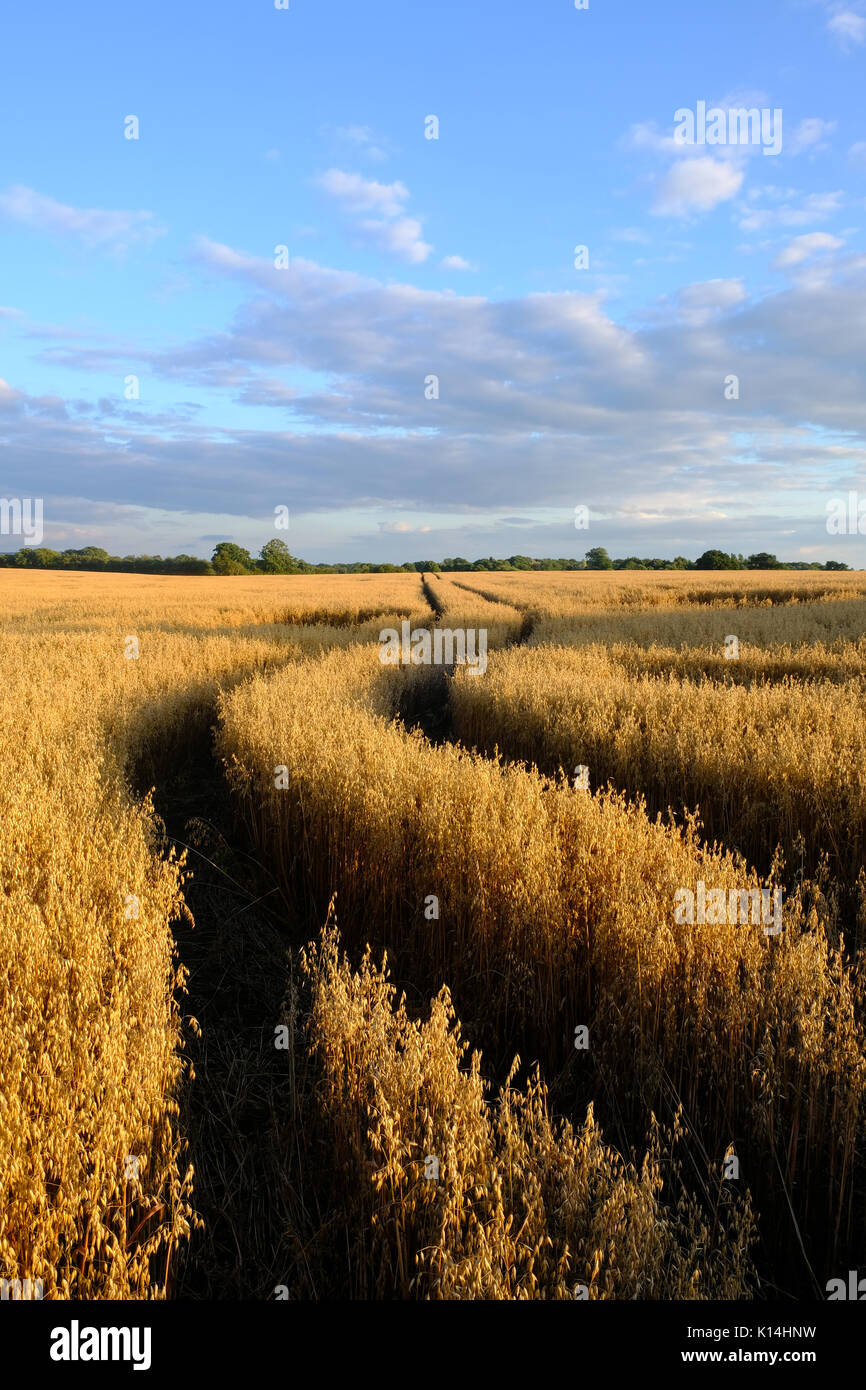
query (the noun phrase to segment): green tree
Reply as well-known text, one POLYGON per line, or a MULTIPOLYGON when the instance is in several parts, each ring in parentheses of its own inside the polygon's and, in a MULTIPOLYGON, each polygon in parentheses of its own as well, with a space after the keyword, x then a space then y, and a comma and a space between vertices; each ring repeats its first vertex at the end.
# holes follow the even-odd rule
POLYGON ((163 567, 166 573, 184 575, 212 575, 214 571, 210 561, 182 553, 176 556, 166 559, 163 563, 163 567))
POLYGON ((587 551, 585 556, 587 569, 602 570, 606 570, 613 569, 613 562, 604 547, 594 547, 587 551))
POLYGON ((110 557, 106 550, 96 546, 89 546, 79 549, 68 549, 62 552, 61 558, 65 567, 76 569, 104 569, 110 557))
POLYGON ((776 556, 767 552, 759 552, 748 556, 745 566, 749 569, 763 570, 781 568, 781 566, 776 556))
POLYGON ((254 572, 255 566, 251 556, 246 549, 231 542, 221 542, 216 545, 212 558, 212 564, 215 572, 220 575, 226 575, 249 574, 254 572))
POLYGON ((699 570, 729 570, 741 568, 739 557, 733 554, 728 554, 717 549, 712 549, 703 553, 695 562, 695 568, 699 570))
POLYGON ((259 556, 259 566, 265 573, 278 574, 299 573, 299 562, 289 551, 284 541, 278 538, 273 538, 262 546, 259 556))
POLYGON ((16 551, 14 562, 16 566, 40 568, 60 568, 62 565, 61 554, 55 550, 45 547, 27 548, 16 551))

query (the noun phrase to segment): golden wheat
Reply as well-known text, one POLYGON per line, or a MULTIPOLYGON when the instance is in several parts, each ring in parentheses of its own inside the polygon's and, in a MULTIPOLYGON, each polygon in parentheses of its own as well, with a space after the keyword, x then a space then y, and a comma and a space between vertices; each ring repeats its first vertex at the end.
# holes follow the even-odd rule
POLYGON ((784 931, 772 941, 757 928, 729 924, 677 925, 673 906, 679 890, 695 891, 699 880, 729 892, 758 887, 756 874, 726 853, 701 848, 692 833, 649 822, 641 805, 603 794, 592 796, 449 745, 437 748, 391 721, 411 672, 383 671, 372 648, 358 647, 253 679, 223 700, 222 749, 257 843, 288 889, 299 882, 319 913, 336 888, 344 919, 391 952, 397 968, 423 990, 445 979, 474 1036, 490 1046, 527 1048, 555 1069, 565 1062, 575 1024, 590 1024, 594 1066, 615 1081, 622 1111, 680 1101, 700 1120, 702 1141, 714 1153, 735 1120, 748 1128, 762 1162, 778 1159, 789 1182, 796 1174, 800 1201, 822 1190, 838 1221, 853 1222, 850 1167, 862 1128, 866 1070, 858 975, 826 938, 833 925, 827 898, 804 887, 787 896, 784 931), (798 1136, 780 1151, 779 1132, 798 1136), (435 900, 439 914, 428 920, 424 907, 435 900))
POLYGON ((796 868, 801 867, 800 840, 811 870, 825 852, 833 874, 850 885, 856 882, 866 852, 866 792, 861 775, 866 764, 866 697, 853 652, 843 679, 798 682, 785 675, 781 680, 754 679, 751 684, 692 679, 676 671, 694 660, 692 650, 678 661, 655 652, 656 671, 645 656, 621 658, 607 647, 522 649, 493 655, 484 682, 456 673, 452 695, 455 734, 468 746, 535 763, 547 772, 561 768, 571 777, 577 765, 588 767, 592 785, 612 783, 619 789, 645 797, 652 812, 699 807, 705 833, 767 867, 779 843, 796 868))
MULTIPOLYGON (((470 1057, 446 987, 431 1002, 428 1018, 412 1020, 383 969, 373 967, 368 950, 355 973, 341 953, 336 932, 328 929, 303 959, 313 989, 308 1038, 324 1062, 327 1090, 319 1094, 347 1170, 347 1197, 374 1229, 375 1294, 430 1299, 700 1299, 749 1297, 756 1283, 749 1252, 756 1235, 748 1201, 729 1204, 720 1175, 716 1174, 710 1223, 677 1182, 677 1170, 656 1126, 640 1166, 627 1162, 605 1144, 591 1107, 579 1128, 552 1122, 545 1087, 535 1074, 522 1092, 511 1086, 513 1071, 491 1104, 477 1051, 470 1057)), ((675 1121, 672 1147, 681 1131, 675 1121)))
MULTIPOLYGON (((367 960, 356 977, 332 954, 312 968, 317 1010, 309 1041, 332 1078, 352 1015, 353 1106, 331 1122, 336 1146, 352 1145, 376 1178, 353 1220, 374 1222, 388 1290, 424 1297, 564 1297, 580 1281, 597 1297, 697 1297, 708 1288, 739 1296, 750 1287, 748 1206, 722 1231, 712 1173, 733 1137, 764 1212, 765 1247, 795 1214, 819 1266, 851 1250, 861 1223, 865 1067, 861 970, 839 943, 838 892, 854 893, 862 850, 863 580, 857 575, 426 575, 176 579, 0 571, 0 743, 10 775, 0 791, 0 1146, 0 1275, 42 1280, 47 1297, 162 1297, 171 1292, 174 1255, 197 1221, 176 1100, 184 1077, 183 972, 172 939, 186 875, 145 793, 194 747, 203 747, 220 712, 219 746, 261 855, 299 914, 322 916, 335 888, 349 943, 387 948, 414 997, 435 999, 429 1019, 411 1019, 367 960), (495 653, 486 676, 382 666, 376 639, 404 617, 424 627, 484 627, 495 653), (730 893, 785 882, 784 932, 768 939, 758 926, 677 923, 674 898, 702 882, 730 893), (624 1136, 651 1133, 653 1107, 681 1129, 691 1182, 659 1197, 659 1143, 635 1169, 606 1146, 586 1105, 594 1094, 624 1136), (553 1124, 540 1077, 483 1102, 479 1066, 465 1060, 450 997, 501 1079, 517 1046, 584 1105, 572 1129, 553 1124), (420 1189, 405 1154, 428 1143, 414 1102, 418 1090, 460 1110, 443 1187, 420 1189), (548 766, 590 764, 595 787, 606 768, 621 793, 576 792, 570 783, 448 743, 436 747, 400 721, 418 710, 469 742, 548 766), (698 803, 719 848, 703 845, 693 827, 652 823, 643 799, 660 808, 698 803), (835 874, 801 881, 798 835, 807 830, 811 850, 828 849, 835 874), (376 1041, 383 1080, 369 1109, 361 1053, 376 1041), (767 867, 779 839, 791 862, 765 881, 730 846, 767 867), (522 1174, 519 1191, 500 1185, 506 1160, 522 1174), (576 1025, 590 1027, 589 1055, 571 1046, 576 1025), (739 663, 723 654, 729 633, 741 641, 739 663)), ((375 1288, 378 1255, 361 1239, 367 1286, 375 1288)))

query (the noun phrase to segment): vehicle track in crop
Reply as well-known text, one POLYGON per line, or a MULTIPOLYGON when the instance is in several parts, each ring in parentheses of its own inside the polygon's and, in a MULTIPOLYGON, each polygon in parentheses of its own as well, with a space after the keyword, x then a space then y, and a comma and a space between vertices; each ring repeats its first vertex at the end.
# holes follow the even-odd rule
MULTIPOLYGON (((274 1048, 274 1029, 282 1019, 286 988, 293 971, 293 949, 314 935, 322 924, 288 912, 271 876, 254 852, 238 820, 208 734, 190 745, 188 760, 157 784, 155 802, 172 844, 189 848, 193 876, 186 893, 197 927, 176 929, 181 958, 190 971, 188 1011, 200 1021, 202 1037, 189 1037, 189 1053, 197 1075, 184 1094, 182 1119, 196 1173, 195 1202, 206 1223, 206 1231, 194 1235, 172 1293, 179 1298, 272 1298, 281 1284, 296 1298, 351 1296, 351 1274, 344 1257, 347 1236, 340 1210, 330 1203, 332 1155, 323 1150, 316 1133, 311 1064, 294 1033, 287 1052, 274 1048)), ((451 709, 451 675, 435 668, 423 680, 408 682, 399 713, 405 725, 418 727, 434 745, 455 741, 451 709)), ((448 623, 432 579, 422 577, 422 587, 435 619, 448 623)))

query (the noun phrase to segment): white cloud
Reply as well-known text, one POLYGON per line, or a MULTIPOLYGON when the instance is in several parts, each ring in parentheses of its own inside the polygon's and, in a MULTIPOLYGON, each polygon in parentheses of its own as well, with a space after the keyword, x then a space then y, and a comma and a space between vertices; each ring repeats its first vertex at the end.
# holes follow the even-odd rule
POLYGON ((396 253, 412 265, 426 261, 433 249, 432 245, 422 239, 422 223, 416 218, 404 217, 392 221, 369 219, 363 220, 357 225, 376 244, 384 250, 396 253))
POLYGON ((393 217, 401 215, 410 196, 408 189, 399 180, 389 185, 368 179, 363 176, 332 168, 318 178, 317 182, 323 190, 345 204, 350 211, 377 211, 384 216, 393 217))
POLYGON ((292 257, 289 269, 277 269, 272 261, 249 255, 200 235, 195 241, 195 251, 199 260, 213 269, 259 283, 261 287, 278 294, 289 284, 296 293, 301 286, 309 297, 331 293, 337 294, 353 292, 379 283, 355 272, 339 270, 322 266, 308 258, 292 257))
POLYGON ((738 278, 730 279, 717 278, 697 283, 685 287, 679 292, 681 302, 697 307, 729 307, 743 301, 747 295, 742 280, 738 278))
POLYGON ((800 153, 808 149, 813 150, 826 148, 826 138, 836 130, 838 124, 834 121, 827 121, 821 118, 815 117, 803 119, 795 130, 788 147, 790 153, 800 153))
POLYGON ((661 134, 654 122, 641 122, 632 125, 624 138, 623 142, 626 147, 637 150, 648 150, 658 153, 669 153, 681 155, 686 147, 681 143, 675 140, 672 131, 668 134, 661 134))
POLYGON ((828 28, 844 47, 866 43, 866 18, 850 10, 842 10, 832 15, 828 22, 828 28))
POLYGON ((365 236, 380 248, 397 254, 410 263, 416 264, 425 261, 433 250, 432 246, 423 240, 423 227, 420 220, 405 215, 405 205, 410 198, 409 190, 399 181, 389 184, 367 179, 361 175, 332 169, 318 178, 317 183, 323 190, 336 199, 351 213, 376 212, 378 217, 360 219, 356 225, 365 236))
POLYGON ((747 296, 743 281, 738 278, 725 279, 718 278, 683 287, 677 294, 677 306, 682 320, 696 326, 704 324, 720 313, 734 308, 746 300, 747 296))
POLYGON ((344 127, 337 127, 335 133, 338 138, 357 147, 370 158, 376 161, 381 161, 387 159, 387 153, 370 128, 366 126, 356 125, 351 125, 344 127))
POLYGON ((638 311, 638 321, 648 326, 666 326, 672 324, 682 324, 692 327, 700 327, 726 316, 748 298, 742 279, 736 278, 717 278, 684 286, 672 294, 661 297, 652 304, 638 311))
MULTIPOLYGON (((833 279, 793 277, 780 290, 744 301, 739 281, 719 279, 686 286, 649 324, 630 328, 610 318, 599 295, 571 292, 492 299, 352 276, 298 260, 285 269, 206 242, 199 249, 211 270, 247 282, 248 292, 231 321, 204 337, 149 352, 143 343, 119 344, 110 358, 74 341, 40 359, 101 374, 111 362, 141 362, 151 380, 217 386, 239 411, 273 406, 275 426, 240 414, 226 421, 117 417, 118 402, 64 419, 56 400, 0 395, 0 431, 9 443, 7 492, 28 496, 38 476, 41 496, 64 495, 73 477, 77 496, 129 505, 159 503, 167 512, 267 516, 277 495, 296 511, 326 513, 329 527, 356 526, 358 508, 378 508, 369 530, 389 555, 418 553, 421 536, 376 530, 376 521, 414 526, 434 513, 472 513, 489 532, 491 516, 541 507, 561 508, 570 526, 575 495, 596 513, 626 504, 641 523, 605 533, 622 553, 692 553, 718 543, 726 549, 771 549, 785 495, 866 470, 866 373, 862 345, 866 308, 866 258, 822 257, 833 279), (754 384, 733 414, 722 390, 732 370, 754 384), (690 518, 655 544, 652 528, 675 516, 686 496, 690 518), (424 397, 424 381, 431 369, 440 374, 441 394, 434 408, 424 397), (117 431, 122 426, 124 468, 117 469, 117 431)), ((420 553, 497 553, 493 540, 448 541, 435 524, 420 553)), ((825 514, 821 505, 805 539, 819 542, 825 514)), ((567 553, 553 534, 537 553, 567 553)), ((227 521, 206 527, 242 537, 227 521)), ((531 526, 519 547, 537 543, 531 526)))
MULTIPOLYGON (((675 132, 679 124, 674 118, 676 113, 672 111, 670 129, 662 132, 654 121, 639 122, 631 125, 619 144, 626 149, 683 157, 694 153, 697 145, 676 137, 675 132)), ((734 92, 717 101, 704 102, 706 112, 721 111, 729 122, 732 118, 731 113, 752 108, 762 109, 767 106, 769 99, 765 92, 734 92)), ((716 159, 726 159, 739 160, 761 149, 760 145, 741 144, 737 141, 730 143, 723 142, 713 146, 716 159)), ((682 110, 691 109, 683 106, 682 110)))
POLYGON ((655 215, 686 216, 695 212, 707 211, 734 196, 739 190, 743 181, 743 172, 731 164, 718 161, 708 156, 682 160, 670 169, 662 183, 652 210, 655 215))
POLYGON ((760 208, 751 206, 743 210, 740 216, 739 225, 743 230, 753 231, 775 226, 802 226, 814 222, 825 221, 839 210, 843 196, 840 191, 821 194, 811 194, 805 197, 799 207, 788 203, 775 208, 760 208))
POLYGON ((443 258, 440 263, 440 267, 445 270, 462 271, 472 271, 477 270, 477 266, 462 257, 458 255, 450 255, 443 258))
POLYGON ((816 232, 795 237, 778 255, 773 262, 773 269, 783 269, 799 264, 817 252, 840 249, 845 244, 842 239, 827 233, 816 232))
POLYGON ((151 242, 165 233, 157 223, 152 212, 91 209, 78 209, 61 203, 22 185, 16 185, 0 195, 0 215, 26 226, 56 235, 76 238, 88 247, 104 247, 122 251, 131 243, 151 242))
POLYGON ((772 185, 765 185, 761 187, 749 190, 745 195, 747 201, 755 201, 762 198, 768 201, 779 203, 790 200, 799 196, 799 190, 795 188, 772 185))
POLYGON ((853 144, 848 151, 848 158, 854 165, 866 167, 866 141, 861 141, 853 144))
POLYGON ((614 230, 611 234, 611 238, 616 241, 631 244, 645 244, 649 242, 649 237, 643 230, 632 227, 627 227, 614 230))

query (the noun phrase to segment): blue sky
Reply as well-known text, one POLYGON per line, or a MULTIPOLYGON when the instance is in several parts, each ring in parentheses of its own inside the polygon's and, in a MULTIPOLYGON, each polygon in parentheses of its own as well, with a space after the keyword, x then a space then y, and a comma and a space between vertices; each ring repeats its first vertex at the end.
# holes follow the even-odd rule
POLYGON ((866 565, 866 537, 827 535, 826 502, 855 490, 866 501, 866 239, 865 0, 734 0, 723 5, 556 0, 450 0, 431 6, 386 0, 291 0, 287 11, 261 0, 179 7, 154 0, 139 8, 96 3, 18 7, 3 21, 7 61, 0 101, 0 440, 2 496, 44 498, 45 545, 102 544, 114 552, 207 553, 224 537, 257 548, 274 534, 274 508, 290 507, 289 548, 311 560, 498 554, 579 555, 596 543, 616 554, 696 555, 709 545, 866 565), (780 110, 781 151, 765 154, 768 141, 681 145, 674 137, 676 111, 780 110), (589 530, 575 531, 574 507, 589 507, 589 530), (124 138, 127 117, 138 117, 138 139, 124 138))

